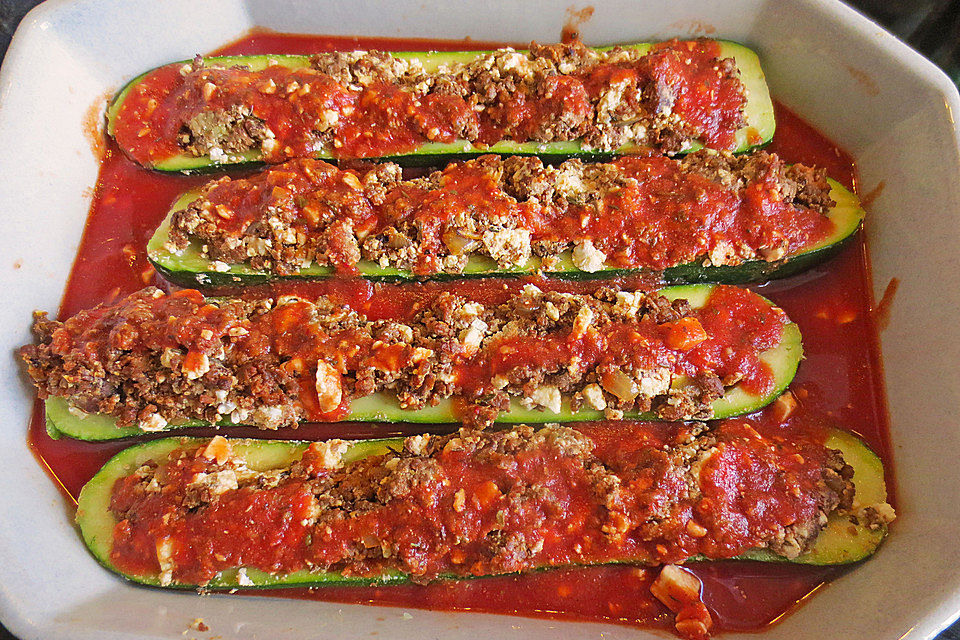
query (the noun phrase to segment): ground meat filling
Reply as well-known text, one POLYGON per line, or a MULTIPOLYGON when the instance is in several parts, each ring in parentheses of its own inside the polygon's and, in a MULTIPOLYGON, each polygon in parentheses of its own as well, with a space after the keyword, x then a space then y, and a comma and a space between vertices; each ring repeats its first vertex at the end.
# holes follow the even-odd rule
POLYGON ((581 44, 533 45, 527 53, 503 48, 470 60, 427 70, 418 60, 397 58, 380 51, 330 52, 313 56, 309 67, 289 68, 278 62, 258 71, 242 66, 207 66, 199 55, 191 64, 162 66, 133 87, 125 97, 115 122, 115 134, 122 148, 143 163, 179 155, 208 156, 215 161, 241 158, 250 151, 260 152, 270 163, 324 152, 339 157, 372 157, 408 152, 427 142, 467 141, 482 147, 503 140, 543 142, 580 141, 589 149, 612 151, 629 144, 671 153, 687 150, 697 141, 718 149, 734 148, 736 132, 744 126, 745 89, 734 60, 721 57, 718 42, 702 39, 688 42, 669 41, 645 52, 617 47, 600 53, 581 44))
POLYGON ((527 407, 554 413, 586 407, 620 419, 624 411, 652 413, 668 420, 712 417, 712 403, 735 383, 749 393, 769 394, 774 384, 770 367, 760 359, 763 351, 779 344, 787 318, 755 294, 733 287, 716 287, 704 307, 692 311, 685 300, 670 301, 661 295, 604 288, 591 295, 545 292, 530 284, 503 304, 488 306, 444 292, 418 304, 409 320, 372 320, 324 296, 313 302, 288 295, 275 300, 211 302, 192 289, 169 294, 147 288, 112 306, 86 311, 62 323, 51 321, 38 311, 34 327, 39 342, 20 349, 41 396, 64 396, 77 414, 99 413, 114 416, 119 425, 155 430, 190 419, 258 425, 261 429, 295 425, 302 420, 339 420, 350 414, 352 400, 380 392, 396 398, 402 409, 417 409, 456 399, 453 408, 467 424, 488 425, 514 398, 527 407))
POLYGON ((753 548, 764 548, 790 559, 810 548, 834 510, 850 510, 853 500, 852 470, 838 453, 809 438, 793 442, 761 436, 747 421, 732 420, 709 429, 698 423, 671 428, 643 423, 628 424, 628 438, 608 437, 602 427, 548 427, 535 431, 526 425, 492 433, 464 428, 448 436, 413 435, 384 453, 344 463, 348 442, 313 442, 291 466, 255 472, 220 436, 200 447, 175 450, 168 459, 147 463, 114 483, 110 511, 117 520, 110 559, 120 570, 141 575, 158 575, 162 584, 205 585, 222 570, 241 566, 274 573, 331 570, 354 576, 375 576, 393 569, 422 582, 445 576, 479 576, 563 565, 614 562, 653 564, 680 562, 698 554, 711 559, 729 558, 753 548))
POLYGON ((249 263, 254 269, 288 276, 314 264, 352 271, 361 259, 421 275, 464 272, 471 257, 495 261, 500 268, 578 269, 591 272, 606 268, 644 268, 658 271, 688 263, 731 267, 750 260, 775 261, 827 238, 835 226, 827 214, 833 204, 825 171, 800 165, 786 166, 778 156, 761 151, 741 156, 703 149, 680 160, 657 156, 625 157, 610 163, 588 164, 572 159, 554 168, 536 158, 487 156, 446 167, 425 177, 403 180, 399 166, 389 163, 349 171, 314 159, 296 159, 247 178, 221 178, 206 185, 197 199, 173 215, 166 250, 179 254, 194 242, 200 253, 225 269, 231 264, 249 263))

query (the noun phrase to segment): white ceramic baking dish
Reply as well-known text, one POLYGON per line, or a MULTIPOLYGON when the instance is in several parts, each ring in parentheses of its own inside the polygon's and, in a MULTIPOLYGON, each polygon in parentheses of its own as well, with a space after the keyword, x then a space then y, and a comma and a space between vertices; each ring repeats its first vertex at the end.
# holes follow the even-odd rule
MULTIPOLYGON (((31 310, 56 308, 80 238, 98 168, 82 125, 91 106, 140 70, 209 50, 258 25, 285 32, 555 41, 568 17, 569 2, 487 0, 483 3, 454 3, 436 0, 356 0, 329 2, 254 0, 50 0, 32 11, 20 26, 0 73, 0 291, 0 350, 8 356, 0 372, 0 617, 19 637, 30 639, 182 638, 192 618, 203 617, 211 631, 186 633, 198 637, 293 639, 318 638, 464 638, 647 637, 644 631, 607 625, 557 622, 490 615, 439 613, 250 597, 202 597, 134 588, 101 569, 85 551, 73 527, 72 514, 24 443, 32 396, 12 352, 27 341, 31 310)), ((873 257, 874 287, 880 292, 892 276, 902 281, 883 340, 901 517, 878 556, 817 593, 801 610, 765 633, 764 638, 929 638, 950 621, 960 606, 960 466, 953 460, 960 448, 960 328, 955 311, 960 307, 960 165, 955 115, 960 113, 957 91, 942 72, 878 27, 839 3, 811 0, 645 0, 594 0, 594 16, 581 27, 586 42, 596 44, 707 34, 743 41, 760 52, 773 94, 853 153, 859 164, 865 193, 882 181, 886 185, 871 205, 867 225, 873 257)))

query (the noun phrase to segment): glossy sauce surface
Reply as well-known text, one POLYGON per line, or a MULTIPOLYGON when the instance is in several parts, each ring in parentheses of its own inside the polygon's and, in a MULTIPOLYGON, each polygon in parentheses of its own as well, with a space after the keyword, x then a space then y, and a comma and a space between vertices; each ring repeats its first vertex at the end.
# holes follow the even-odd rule
MULTIPOLYGON (((802 275, 755 288, 783 308, 802 330, 806 357, 792 387, 800 403, 800 417, 814 424, 836 424, 860 434, 890 467, 882 377, 873 318, 867 250, 861 233, 837 258, 802 275)), ((606 620, 630 625, 670 627, 672 619, 648 591, 655 572, 626 567, 603 567, 451 583, 383 588, 335 588, 311 591, 285 590, 275 595, 345 602, 364 602, 411 607, 501 612, 566 619, 606 620)), ((156 278, 145 260, 145 243, 178 194, 210 178, 161 175, 143 170, 124 157, 111 140, 107 148, 93 205, 59 315, 60 319, 139 289, 156 278)), ((713 563, 691 567, 704 582, 704 598, 721 630, 760 629, 792 608, 796 602, 844 569, 744 563, 713 563)), ((50 439, 44 431, 42 410, 37 410, 28 435, 35 455, 72 497, 112 454, 130 443, 88 443, 50 439)), ((851 157, 790 112, 778 106, 776 135, 771 147, 787 161, 818 165, 850 189, 854 186, 856 172, 851 157)), ((480 43, 373 40, 255 34, 217 53, 291 52, 304 53, 340 48, 445 49, 480 48, 480 43)), ((396 285, 334 282, 306 288, 335 294, 361 308, 399 308, 422 291, 459 288, 456 284, 442 283, 407 286, 400 297, 396 285)), ((424 426, 328 423, 272 433, 268 437, 302 439, 371 437, 420 432, 424 426)), ((471 295, 489 299, 521 286, 526 280, 473 283, 471 295)), ((543 286, 575 291, 597 286, 593 283, 537 282, 543 286)), ((264 437, 255 429, 239 429, 230 433, 244 437, 264 437)), ((650 285, 636 278, 627 284, 650 285)), ((766 413, 756 419, 773 422, 766 413)))

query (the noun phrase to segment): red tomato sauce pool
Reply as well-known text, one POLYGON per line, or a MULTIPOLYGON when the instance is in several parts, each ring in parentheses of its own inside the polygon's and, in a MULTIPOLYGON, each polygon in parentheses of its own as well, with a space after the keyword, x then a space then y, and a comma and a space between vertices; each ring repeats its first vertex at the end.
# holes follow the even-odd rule
MULTIPOLYGON (((782 307, 801 328, 806 357, 793 384, 802 415, 815 424, 828 422, 860 434, 885 460, 892 489, 886 411, 871 292, 868 251, 861 233, 834 260, 790 279, 753 287, 782 307)), ((469 610, 563 619, 589 620, 670 629, 674 617, 650 595, 649 586, 657 572, 634 567, 595 567, 449 583, 368 588, 284 589, 267 595, 352 603, 364 603, 444 610, 469 610)), ((149 284, 163 284, 145 259, 145 244, 178 194, 211 178, 207 176, 166 175, 141 169, 125 157, 111 140, 107 144, 93 204, 59 313, 61 319, 100 303, 110 303, 149 284)), ((846 569, 735 562, 689 564, 704 584, 703 596, 720 630, 760 630, 792 610, 803 598, 846 569)), ((387 314, 413 299, 447 289, 488 301, 520 288, 529 279, 460 283, 376 285, 354 280, 295 286, 314 294, 329 293, 371 314, 387 314)), ((38 460, 71 499, 108 458, 131 443, 85 443, 68 439, 52 440, 45 431, 42 407, 38 402, 29 430, 29 442, 38 460)), ((492 48, 496 43, 286 35, 256 32, 216 52, 222 54, 273 53, 310 53, 341 49, 371 48, 403 50, 492 48)), ((856 171, 851 157, 787 109, 777 105, 777 132, 770 148, 789 161, 821 166, 847 187, 856 188, 856 171)), ((307 439, 379 437, 423 431, 424 425, 326 423, 265 434, 254 429, 236 429, 236 436, 307 439)), ((537 282, 541 286, 574 291, 596 287, 596 283, 537 282)), ((641 278, 631 278, 626 285, 651 286, 641 278)))

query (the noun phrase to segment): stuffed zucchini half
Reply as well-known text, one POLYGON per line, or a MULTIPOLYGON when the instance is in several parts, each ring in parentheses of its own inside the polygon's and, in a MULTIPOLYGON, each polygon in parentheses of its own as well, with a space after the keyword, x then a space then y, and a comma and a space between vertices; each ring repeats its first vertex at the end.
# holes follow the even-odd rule
POLYGON ((389 157, 406 164, 434 164, 485 153, 532 155, 554 159, 574 156, 597 159, 650 146, 669 153, 683 153, 703 145, 739 152, 769 142, 775 129, 773 107, 757 55, 738 43, 703 39, 691 42, 646 43, 589 49, 580 45, 548 45, 521 52, 509 49, 492 52, 361 52, 306 55, 258 55, 214 57, 166 65, 137 76, 119 91, 107 108, 108 130, 125 153, 146 167, 162 171, 194 172, 294 157, 338 158, 389 157))
POLYGON ((156 587, 221 590, 306 586, 387 584, 512 573, 557 567, 611 563, 649 565, 730 558, 818 565, 848 564, 871 556, 881 543, 895 514, 887 503, 882 462, 860 439, 837 429, 817 438, 774 444, 743 419, 713 425, 685 425, 685 446, 663 440, 663 431, 641 423, 617 451, 595 445, 590 427, 549 426, 538 431, 522 426, 499 432, 462 430, 451 435, 351 442, 307 442, 184 438, 166 438, 132 446, 113 457, 84 487, 78 500, 77 521, 85 543, 103 566, 127 579, 156 587), (778 504, 775 510, 751 509, 749 499, 723 505, 712 497, 728 483, 737 482, 735 493, 778 504), (741 513, 734 531, 724 529, 724 518, 687 508, 709 496, 716 509, 741 513), (628 488, 638 494, 607 509, 604 493, 628 488), (569 507, 533 526, 530 513, 550 513, 558 502, 569 507), (628 484, 627 477, 650 474, 658 481, 628 484), (665 505, 659 520, 639 505, 665 505), (518 542, 529 552, 516 554, 518 542))
POLYGON ((443 293, 404 321, 373 321, 321 299, 316 302, 281 297, 267 310, 243 301, 205 299, 194 290, 170 295, 147 289, 111 309, 99 309, 62 324, 41 320, 34 326, 41 342, 21 350, 31 376, 45 395, 49 432, 87 440, 113 439, 188 426, 252 424, 268 430, 312 420, 435 423, 536 423, 632 419, 677 420, 723 418, 754 412, 776 399, 792 381, 802 354, 800 330, 782 311, 755 293, 724 285, 673 286, 651 294, 605 290, 591 295, 544 292, 530 284, 498 305, 485 305, 443 293), (131 322, 147 346, 133 342, 101 359, 97 335, 126 335, 131 322), (66 352, 51 349, 50 336, 92 347, 66 352), (88 384, 78 370, 119 371, 88 384), (170 335, 206 336, 159 347, 170 335), (165 319, 155 327, 142 323, 143 317, 165 319), (103 405, 111 415, 96 412, 103 405))
MULTIPOLYGON (((775 216, 752 222, 756 225, 768 225, 779 247, 746 248, 746 258, 725 254, 722 248, 744 241, 741 235, 728 241, 725 236, 740 233, 728 226, 707 240, 714 231, 685 220, 684 225, 664 226, 645 235, 643 229, 657 229, 656 223, 644 221, 670 217, 663 209, 652 214, 638 213, 636 224, 597 230, 592 240, 558 241, 551 238, 542 242, 552 254, 536 256, 538 239, 530 234, 524 238, 527 246, 516 251, 513 244, 500 242, 494 230, 487 235, 438 226, 436 241, 424 238, 426 223, 395 224, 363 238, 352 225, 353 263, 330 254, 332 243, 322 236, 334 229, 306 231, 308 239, 297 246, 305 230, 298 224, 287 227, 300 233, 293 245, 283 244, 281 228, 256 220, 257 234, 243 232, 229 236, 215 231, 202 238, 184 231, 172 243, 171 225, 194 225, 206 215, 201 206, 210 203, 198 188, 179 197, 146 246, 148 258, 159 274, 169 281, 182 287, 201 288, 254 285, 276 280, 314 280, 334 276, 338 271, 331 263, 349 266, 367 280, 384 281, 520 276, 535 273, 566 279, 612 278, 639 272, 661 272, 663 281, 670 284, 709 282, 739 284, 788 277, 830 259, 855 235, 866 215, 857 196, 832 179, 825 179, 825 193, 830 203, 822 213, 782 204, 794 216, 778 228, 775 216), (447 255, 410 256, 419 246, 441 247, 447 255), (635 269, 615 265, 612 257, 634 253, 635 269), (648 247, 670 247, 678 247, 668 258, 650 256, 648 247), (448 247, 471 243, 466 252, 455 254, 448 247), (401 250, 394 250, 390 243, 409 235, 401 250), (271 264, 252 266, 250 254, 271 264), (312 244, 324 247, 328 254, 321 258, 312 244), (444 267, 453 259, 457 263, 453 270, 444 267), (808 226, 794 224, 801 215, 808 226), (481 239, 465 240, 464 232, 481 239), (613 246, 602 252, 602 241, 613 246), (278 256, 281 248, 293 256, 278 256), (694 245, 690 238, 703 238, 694 245)), ((713 220, 720 205, 702 197, 691 206, 702 208, 705 217, 713 220)), ((678 206, 684 192, 678 189, 664 198, 664 207, 678 206)), ((580 214, 571 208, 567 217, 580 214)), ((449 168, 442 173, 449 175, 455 168, 449 168)), ((694 218, 689 208, 683 214, 694 218)), ((609 198, 623 199, 622 193, 609 198)), ((516 235, 515 230, 500 232, 516 235)))

